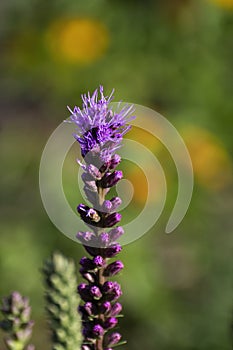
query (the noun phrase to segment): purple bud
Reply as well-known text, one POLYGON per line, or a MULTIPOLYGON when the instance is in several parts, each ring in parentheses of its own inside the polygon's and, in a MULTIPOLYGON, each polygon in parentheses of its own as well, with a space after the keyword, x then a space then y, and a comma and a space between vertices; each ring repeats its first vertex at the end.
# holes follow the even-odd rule
POLYGON ((90 294, 90 289, 89 285, 85 284, 86 283, 82 283, 78 286, 77 290, 82 300, 86 301, 90 301, 92 298, 92 296, 90 294))
POLYGON ((103 203, 102 207, 102 211, 105 213, 110 213, 112 208, 112 204, 110 200, 105 200, 103 203))
POLYGON ((92 331, 94 336, 97 337, 99 337, 103 335, 105 331, 104 330, 102 326, 98 324, 94 326, 92 331))
POLYGON ((97 309, 95 305, 91 302, 87 302, 83 305, 83 309, 80 310, 82 310, 87 314, 90 316, 95 315, 97 313, 97 309))
POLYGON ((107 329, 111 329, 115 327, 118 322, 117 318, 113 317, 110 317, 109 319, 108 317, 104 323, 104 328, 107 329))
POLYGON ((113 317, 119 314, 122 310, 122 305, 118 302, 114 304, 111 309, 109 313, 109 316, 113 317))
POLYGON ((103 232, 103 234, 102 232, 98 238, 98 246, 102 248, 108 247, 110 241, 109 236, 109 234, 105 232, 103 232))
POLYGON ((122 203, 122 200, 118 197, 113 197, 110 201, 112 205, 112 211, 116 210, 122 203))
POLYGON ((104 294, 105 300, 110 301, 112 301, 118 299, 122 294, 121 288, 119 284, 116 282, 106 281, 108 282, 105 282, 102 288, 104 294))
POLYGON ((118 223, 121 219, 121 214, 119 213, 113 213, 109 215, 105 218, 104 217, 103 227, 111 227, 118 223))
POLYGON ((84 245, 89 243, 93 245, 95 245, 96 237, 94 233, 92 232, 81 232, 81 231, 76 234, 76 238, 83 244, 84 244, 84 245))
POLYGON ((109 174, 109 175, 103 177, 101 181, 101 187, 106 188, 112 187, 112 186, 116 185, 117 182, 123 178, 123 174, 122 171, 114 171, 114 172, 109 174))
POLYGON ((105 293, 109 293, 113 290, 114 286, 114 284, 115 282, 110 281, 106 281, 103 285, 103 292, 105 293))
POLYGON ((104 258, 102 256, 98 255, 99 256, 94 257, 93 262, 96 267, 100 267, 104 266, 105 262, 104 258))
MULTIPOLYGON (((94 257, 100 254, 101 250, 98 248, 93 247, 85 245, 84 246, 84 247, 89 254, 94 257)), ((95 241, 93 243, 97 244, 95 241)))
POLYGON ((78 213, 81 215, 82 214, 87 215, 87 213, 90 208, 87 206, 83 204, 79 204, 77 208, 78 213))
POLYGON ((116 261, 108 265, 104 271, 104 275, 107 277, 113 276, 119 273, 124 267, 123 263, 119 260, 116 261))
POLYGON ((121 245, 118 243, 114 243, 116 244, 112 244, 112 245, 105 249, 104 254, 106 258, 111 258, 117 255, 122 249, 121 245))
POLYGON ((84 270, 88 271, 89 270, 93 270, 95 267, 95 265, 91 259, 86 257, 82 257, 80 261, 80 265, 82 266, 84 270))
POLYGON ((110 162, 109 169, 113 169, 117 167, 117 166, 120 162, 121 161, 121 157, 117 154, 114 154, 110 162))
POLYGON ((102 177, 102 175, 98 168, 96 167, 92 164, 90 164, 87 168, 88 171, 91 176, 96 180, 100 180, 102 177))
POLYGON ((95 282, 95 275, 94 273, 86 272, 86 270, 82 268, 80 268, 79 272, 81 273, 82 277, 88 281, 88 282, 93 283, 95 282))
POLYGON ((119 227, 114 228, 110 231, 109 232, 109 236, 111 241, 114 242, 118 240, 124 233, 124 231, 122 227, 121 226, 117 226, 119 227))
POLYGON ((95 286, 91 286, 93 287, 90 287, 90 293, 92 297, 96 299, 100 299, 102 296, 102 294, 99 288, 100 287, 95 286))
POLYGON ((120 341, 122 336, 121 335, 120 333, 116 332, 113 333, 109 335, 108 336, 107 340, 108 346, 111 346, 116 344, 120 341))
POLYGON ((101 303, 100 309, 100 313, 105 314, 109 313, 109 312, 111 309, 111 303, 108 301, 104 302, 102 305, 101 303))

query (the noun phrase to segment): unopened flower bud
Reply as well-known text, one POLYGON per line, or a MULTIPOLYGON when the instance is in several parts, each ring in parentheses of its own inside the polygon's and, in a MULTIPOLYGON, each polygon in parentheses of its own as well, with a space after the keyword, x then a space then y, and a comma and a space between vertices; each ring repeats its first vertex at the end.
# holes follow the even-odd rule
POLYGON ((104 271, 104 275, 107 277, 113 276, 119 273, 124 267, 123 263, 119 260, 116 261, 110 264, 106 267, 104 271))
POLYGON ((118 322, 117 318, 113 317, 109 317, 111 318, 107 318, 107 319, 104 323, 104 328, 107 329, 111 329, 115 327, 118 322))
POLYGON ((109 169, 115 169, 120 162, 121 161, 121 157, 117 154, 114 154, 110 162, 109 169))
POLYGON ((123 178, 123 172, 121 171, 113 171, 115 172, 111 173, 103 178, 102 177, 101 183, 101 187, 106 188, 108 188, 116 185, 117 182, 123 178))
POLYGON ((103 226, 104 227, 111 227, 118 223, 121 219, 121 214, 119 213, 113 213, 109 215, 104 219, 103 226))
POLYGON ((104 302, 103 304, 101 304, 100 308, 100 312, 103 314, 108 314, 110 311, 112 307, 111 308, 111 303, 108 301, 104 302))
POLYGON ((121 245, 118 243, 114 243, 116 244, 113 244, 105 249, 104 254, 106 258, 111 258, 117 255, 122 249, 121 245))
POLYGON ((113 317, 118 315, 122 310, 122 305, 118 302, 114 304, 111 309, 109 313, 109 316, 113 317))
POLYGON ((90 293, 92 297, 93 295, 93 298, 98 299, 100 299, 102 296, 102 294, 99 288, 100 287, 95 286, 91 286, 93 287, 90 287, 90 293))
POLYGON ((121 339, 121 334, 117 332, 115 332, 109 335, 108 336, 107 340, 108 346, 111 346, 117 344, 121 339))
POLYGON ((109 230, 109 235, 111 242, 116 242, 124 233, 124 231, 122 227, 121 226, 117 226, 119 227, 113 228, 110 232, 109 230))

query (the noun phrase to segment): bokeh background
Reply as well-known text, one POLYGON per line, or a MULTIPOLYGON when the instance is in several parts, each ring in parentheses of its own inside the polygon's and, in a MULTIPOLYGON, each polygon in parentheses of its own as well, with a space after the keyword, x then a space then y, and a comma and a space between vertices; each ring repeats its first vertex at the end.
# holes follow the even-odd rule
MULTIPOLYGON (((43 307, 43 290, 40 270, 44 259, 54 250, 58 250, 78 261, 83 253, 82 247, 61 234, 50 221, 41 202, 38 183, 40 157, 48 137, 60 122, 69 116, 65 105, 81 105, 80 94, 103 84, 108 94, 115 87, 115 101, 123 100, 151 107, 165 116, 178 130, 186 142, 193 162, 195 181, 193 197, 187 216, 172 235, 164 235, 164 229, 177 194, 177 177, 174 163, 165 148, 152 136, 135 128, 130 135, 150 148, 160 160, 167 178, 168 192, 166 207, 159 221, 145 237, 125 247, 121 255, 126 267, 120 279, 124 292, 123 302, 125 316, 121 323, 121 330, 128 343, 124 349, 187 350, 226 350, 231 348, 233 341, 231 327, 233 316, 233 254, 232 217, 233 197, 232 193, 233 99, 233 0, 68 0, 0 0, 0 36, 1 54, 0 58, 1 170, 1 206, 0 267, 0 297, 16 289, 30 297, 36 323, 33 340, 38 349, 51 349, 43 307)), ((74 209, 81 199, 77 188, 77 167, 75 160, 79 151, 78 145, 71 149, 64 167, 64 186, 67 197, 74 209)), ((126 176, 134 185, 133 210, 139 211, 145 201, 147 186, 145 177, 138 167, 122 164, 126 176)))

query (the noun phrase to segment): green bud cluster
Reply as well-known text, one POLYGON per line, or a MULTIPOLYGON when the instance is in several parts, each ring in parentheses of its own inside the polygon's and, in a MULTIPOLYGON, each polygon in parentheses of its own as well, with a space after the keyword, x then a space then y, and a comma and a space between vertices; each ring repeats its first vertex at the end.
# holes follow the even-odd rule
POLYGON ((31 337, 32 329, 34 323, 31 319, 31 308, 29 304, 29 300, 21 295, 19 292, 15 291, 10 294, 10 296, 3 298, 2 304, 0 309, 2 313, 4 318, 0 323, 0 328, 6 332, 7 334, 6 338, 4 339, 7 349, 12 350, 34 350, 34 345, 27 345, 31 337))
POLYGON ((42 271, 44 276, 46 308, 49 318, 49 322, 52 334, 53 350, 79 350, 81 345, 81 321, 78 314, 77 309, 79 302, 79 298, 76 292, 77 281, 75 263, 71 260, 69 260, 60 253, 54 253, 44 264, 42 271))

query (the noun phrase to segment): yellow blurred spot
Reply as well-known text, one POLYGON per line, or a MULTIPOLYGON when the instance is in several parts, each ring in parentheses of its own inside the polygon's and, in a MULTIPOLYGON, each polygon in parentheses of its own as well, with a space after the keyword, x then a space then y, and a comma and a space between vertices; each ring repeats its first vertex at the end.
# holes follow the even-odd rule
POLYGON ((61 20, 57 21, 52 24, 47 33, 47 39, 49 47, 55 58, 64 60, 71 63, 76 63, 85 64, 93 62, 105 54, 109 41, 109 36, 108 31, 105 25, 99 21, 87 18, 81 19, 75 18, 77 19, 61 20))
POLYGON ((233 0, 211 0, 211 1, 219 6, 220 6, 227 9, 233 9, 233 0))
MULTIPOLYGON (((135 126, 132 126, 132 127, 129 133, 127 134, 127 138, 129 138, 139 143, 152 151, 154 151, 160 149, 161 145, 160 141, 150 133, 145 130, 135 126)), ((148 128, 148 124, 147 122, 147 126, 148 128)))
POLYGON ((205 130, 197 127, 193 127, 189 126, 183 130, 182 135, 184 139, 189 150, 190 154, 193 164, 194 172, 196 180, 203 186, 212 190, 219 190, 227 187, 232 181, 232 165, 231 160, 227 152, 224 148, 220 143, 216 136, 205 130))
POLYGON ((147 181, 146 177, 141 169, 137 167, 132 167, 127 173, 127 180, 128 180, 132 183, 134 190, 134 194, 133 201, 134 201, 139 204, 145 204, 147 199, 148 187, 147 181))

